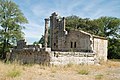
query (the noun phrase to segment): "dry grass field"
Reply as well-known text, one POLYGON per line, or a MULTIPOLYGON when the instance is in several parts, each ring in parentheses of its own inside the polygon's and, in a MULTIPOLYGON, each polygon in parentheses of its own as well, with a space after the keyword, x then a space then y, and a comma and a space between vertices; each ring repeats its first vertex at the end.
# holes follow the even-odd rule
POLYGON ((31 65, 33 64, 25 65, 20 65, 16 63, 8 64, 1 62, 0 63, 0 80, 120 80, 120 61, 113 61, 109 60, 109 61, 105 63, 101 63, 100 65, 79 65, 69 64, 65 66, 42 66, 37 64, 31 65))

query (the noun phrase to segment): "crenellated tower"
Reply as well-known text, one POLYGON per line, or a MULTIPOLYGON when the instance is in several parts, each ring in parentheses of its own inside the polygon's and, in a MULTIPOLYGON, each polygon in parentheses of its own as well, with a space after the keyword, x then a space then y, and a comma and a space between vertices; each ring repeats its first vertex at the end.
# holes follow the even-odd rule
POLYGON ((58 14, 54 12, 50 17, 50 42, 51 50, 56 50, 58 47, 58 14))
POLYGON ((64 40, 61 40, 65 33, 65 17, 61 18, 58 18, 58 15, 55 11, 50 17, 50 38, 51 36, 50 40, 51 46, 51 50, 55 51, 56 50, 60 50, 61 42, 62 41, 64 40))

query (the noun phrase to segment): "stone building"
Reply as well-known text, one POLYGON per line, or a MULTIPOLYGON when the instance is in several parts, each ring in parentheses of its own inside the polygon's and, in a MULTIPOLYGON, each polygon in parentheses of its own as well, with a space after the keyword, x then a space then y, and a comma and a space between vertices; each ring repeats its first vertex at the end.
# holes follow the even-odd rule
POLYGON ((13 49, 11 53, 12 54, 11 59, 14 60, 16 59, 17 60, 24 63, 40 63, 45 64, 43 63, 52 64, 56 64, 54 65, 63 64, 73 63, 76 64, 94 64, 99 62, 102 60, 107 61, 107 49, 108 41, 106 38, 98 36, 96 36, 81 30, 71 30, 67 31, 65 28, 65 17, 61 18, 59 18, 57 13, 54 12, 50 17, 50 19, 48 18, 45 19, 45 32, 44 34, 45 42, 44 46, 46 47, 43 48, 37 45, 26 45, 26 42, 23 40, 17 42, 17 46, 14 48, 13 49), (50 22, 50 48, 47 48, 48 38, 48 32, 49 20, 50 22))
POLYGON ((107 44, 108 42, 106 38, 98 36, 93 35, 89 33, 85 32, 81 30, 72 30, 66 31, 65 28, 65 17, 64 17, 61 19, 58 18, 58 14, 54 12, 50 17, 50 26, 51 34, 50 32, 51 38, 50 37, 51 41, 50 39, 51 45, 51 50, 54 51, 71 52, 69 51, 78 52, 89 52, 87 53, 91 52, 96 54, 97 56, 98 57, 104 59, 106 62, 107 58, 107 44))

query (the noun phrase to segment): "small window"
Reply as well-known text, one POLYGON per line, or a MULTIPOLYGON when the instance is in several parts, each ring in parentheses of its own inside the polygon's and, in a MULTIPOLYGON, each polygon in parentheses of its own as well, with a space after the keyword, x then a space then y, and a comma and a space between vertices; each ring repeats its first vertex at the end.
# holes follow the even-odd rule
POLYGON ((73 42, 71 42, 71 49, 73 46, 73 42))
POLYGON ((54 43, 54 46, 56 46, 56 43, 54 43))
POLYGON ((54 58, 56 54, 54 51, 54 58))
POLYGON ((74 42, 74 48, 76 48, 76 42, 74 42))

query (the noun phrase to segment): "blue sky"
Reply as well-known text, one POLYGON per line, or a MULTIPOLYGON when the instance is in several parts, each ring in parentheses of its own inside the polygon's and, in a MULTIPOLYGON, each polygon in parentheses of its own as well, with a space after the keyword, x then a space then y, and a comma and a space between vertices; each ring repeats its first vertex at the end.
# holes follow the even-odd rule
POLYGON ((27 19, 28 19, 29 23, 29 24, 24 25, 26 26, 26 29, 24 31, 26 40, 29 44, 35 42, 33 41, 38 41, 44 33, 44 19, 49 17, 52 14, 50 13, 56 12, 61 16, 65 16, 76 15, 83 18, 89 18, 93 19, 98 18, 102 16, 111 16, 120 18, 120 0, 14 0, 14 1, 19 7, 27 19))

